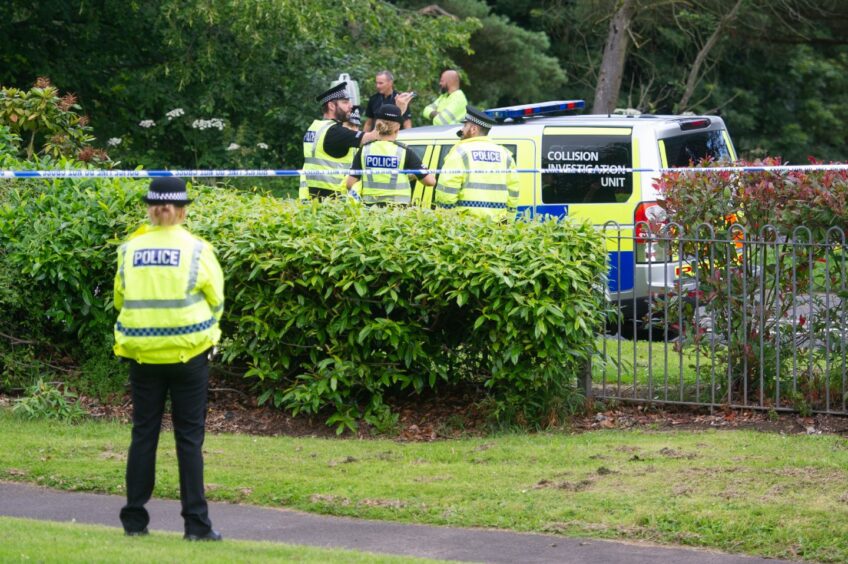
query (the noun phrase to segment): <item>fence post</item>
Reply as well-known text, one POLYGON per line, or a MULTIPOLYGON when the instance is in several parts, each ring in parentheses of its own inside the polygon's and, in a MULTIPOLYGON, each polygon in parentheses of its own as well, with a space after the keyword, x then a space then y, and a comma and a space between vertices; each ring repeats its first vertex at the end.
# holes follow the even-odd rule
POLYGON ((585 404, 587 412, 591 412, 593 405, 592 367, 592 358, 593 352, 581 366, 581 369, 577 377, 579 386, 584 394, 585 400, 585 404))

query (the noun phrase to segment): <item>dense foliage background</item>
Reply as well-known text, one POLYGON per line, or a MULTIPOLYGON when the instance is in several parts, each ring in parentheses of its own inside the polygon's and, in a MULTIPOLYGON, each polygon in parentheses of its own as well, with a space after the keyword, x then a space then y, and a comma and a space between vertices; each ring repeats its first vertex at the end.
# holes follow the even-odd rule
POLYGON ((91 121, 96 145, 124 164, 151 167, 299 167, 301 134, 318 110, 312 98, 343 71, 359 80, 363 95, 372 93, 374 72, 386 67, 395 71, 399 89, 417 89, 420 105, 436 92, 439 70, 450 65, 461 69, 470 102, 483 106, 557 98, 585 98, 591 107, 601 73, 610 67, 606 46, 616 37, 621 50, 620 87, 613 92, 612 107, 634 107, 650 113, 705 112, 723 114, 742 157, 779 156, 790 162, 845 159, 848 112, 848 7, 838 0, 707 0, 697 3, 686 0, 447 0, 434 4, 428 0, 208 0, 128 2, 113 0, 8 0, 0 5, 0 85, 27 90, 39 76, 48 76, 62 92, 73 92, 91 121), (624 17, 626 32, 614 37, 610 24, 615 16, 624 17))

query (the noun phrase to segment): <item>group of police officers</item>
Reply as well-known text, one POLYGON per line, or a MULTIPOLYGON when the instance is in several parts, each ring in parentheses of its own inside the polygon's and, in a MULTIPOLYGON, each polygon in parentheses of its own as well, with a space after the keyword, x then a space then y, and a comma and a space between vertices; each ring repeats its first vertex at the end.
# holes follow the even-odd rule
MULTIPOLYGON (((436 177, 424 170, 420 157, 395 139, 414 93, 398 93, 393 104, 383 104, 376 113, 374 130, 365 133, 344 127, 353 109, 345 81, 330 88, 315 99, 322 107, 323 117, 313 121, 303 138, 304 163, 300 180, 299 196, 303 201, 312 198, 321 199, 349 195, 369 205, 410 204, 412 191, 409 177, 414 177, 427 186, 435 186, 434 204, 438 207, 464 210, 471 214, 504 220, 515 216, 518 201, 519 183, 514 158, 508 150, 488 139, 488 132, 495 123, 488 115, 472 106, 466 106, 462 129, 457 134, 461 139, 450 151, 444 161, 443 169, 436 185, 436 177), (416 171, 412 176, 398 171, 416 171)), ((424 111, 436 125, 458 123, 459 119, 451 120, 438 109, 450 107, 450 92, 444 100, 438 99, 424 111)))

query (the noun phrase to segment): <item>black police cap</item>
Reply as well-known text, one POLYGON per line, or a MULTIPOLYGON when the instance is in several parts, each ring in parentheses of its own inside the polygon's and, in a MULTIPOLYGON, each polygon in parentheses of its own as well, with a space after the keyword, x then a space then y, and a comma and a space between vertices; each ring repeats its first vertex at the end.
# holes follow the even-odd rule
POLYGON ((321 104, 324 104, 330 101, 341 99, 349 99, 349 95, 347 91, 347 82, 341 82, 316 97, 316 101, 321 104))
POLYGON ((376 111, 375 118, 402 124, 404 120, 403 115, 399 107, 393 104, 384 104, 376 111))
POLYGON ((193 201, 187 197, 186 181, 179 177, 158 177, 151 180, 147 194, 141 199, 149 204, 173 204, 179 206, 190 204, 193 201))
POLYGON ((466 106, 466 115, 463 121, 465 122, 469 122, 484 128, 491 129, 496 123, 495 121, 481 110, 470 105, 466 106))

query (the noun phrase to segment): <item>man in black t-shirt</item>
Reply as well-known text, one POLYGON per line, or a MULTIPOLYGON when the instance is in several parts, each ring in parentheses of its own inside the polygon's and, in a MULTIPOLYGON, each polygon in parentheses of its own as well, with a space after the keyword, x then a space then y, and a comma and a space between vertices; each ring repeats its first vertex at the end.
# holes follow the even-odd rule
MULTIPOLYGON (((365 125, 365 132, 371 132, 374 128, 375 117, 381 107, 385 104, 396 104, 396 97, 398 93, 394 88, 394 78, 391 72, 387 70, 378 72, 375 78, 375 84, 377 92, 369 98, 365 111, 365 115, 367 119, 365 125)), ((403 115, 402 129, 412 128, 410 112, 408 107, 403 115)))

